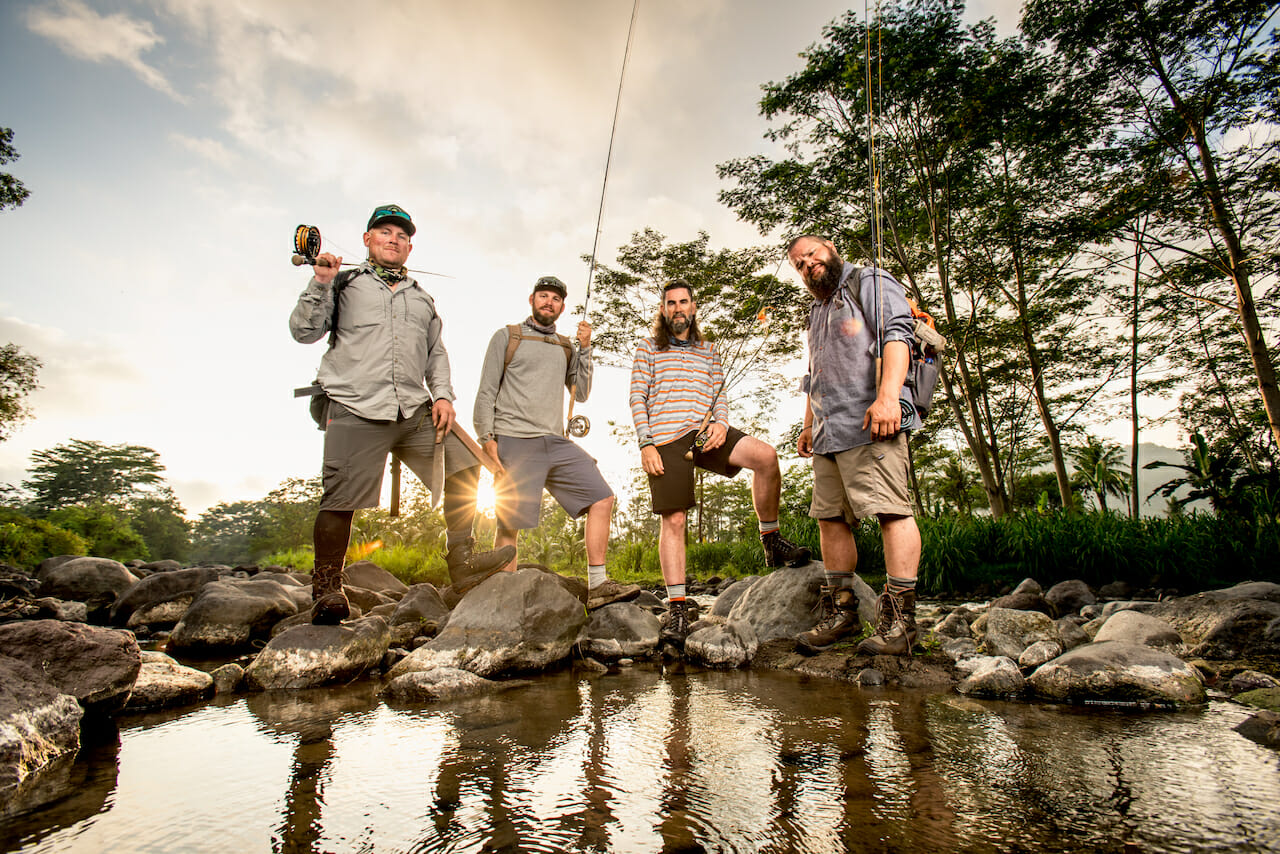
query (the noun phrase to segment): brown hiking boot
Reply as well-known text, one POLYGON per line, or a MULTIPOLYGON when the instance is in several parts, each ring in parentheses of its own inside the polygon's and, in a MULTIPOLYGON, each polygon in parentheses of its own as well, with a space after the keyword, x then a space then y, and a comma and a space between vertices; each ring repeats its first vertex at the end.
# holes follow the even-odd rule
POLYGON ((877 600, 878 621, 874 634, 860 643, 858 647, 858 652, 875 655, 910 655, 917 637, 917 628, 915 622, 915 591, 911 589, 896 593, 891 592, 886 584, 884 591, 877 600))
POLYGON ((842 640, 860 633, 861 627, 858 615, 858 604, 856 594, 852 588, 833 589, 824 584, 819 602, 821 614, 818 624, 812 629, 796 636, 797 648, 803 653, 812 654, 829 649, 842 640))
POLYGON ((688 611, 684 600, 669 602, 669 610, 661 624, 660 633, 660 639, 674 643, 682 648, 689 633, 690 623, 688 617, 688 611))
POLYGON ((761 536, 766 566, 778 568, 783 566, 798 567, 805 565, 810 562, 811 554, 807 547, 798 546, 782 537, 779 531, 775 530, 761 536))
POLYGON ((473 552, 475 541, 472 536, 449 550, 446 560, 452 587, 459 596, 464 594, 511 562, 516 554, 516 547, 511 545, 485 552, 473 552))
POLYGON ((343 591, 342 576, 342 563, 336 564, 315 564, 312 573, 312 595, 311 622, 315 625, 338 625, 351 614, 348 600, 343 591))
POLYGON ((637 597, 641 591, 640 585, 632 584, 621 584, 611 579, 606 579, 602 584, 589 589, 585 605, 587 610, 594 610, 615 602, 629 601, 637 597))

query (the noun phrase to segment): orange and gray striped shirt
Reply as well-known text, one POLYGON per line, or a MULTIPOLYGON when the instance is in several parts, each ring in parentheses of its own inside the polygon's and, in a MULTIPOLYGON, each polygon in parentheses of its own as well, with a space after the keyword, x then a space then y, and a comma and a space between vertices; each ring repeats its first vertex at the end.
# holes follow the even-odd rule
POLYGON ((723 394, 716 395, 724 383, 724 374, 718 353, 713 343, 705 341, 687 344, 674 339, 668 349, 658 350, 653 338, 646 338, 637 346, 630 381, 630 405, 640 447, 666 444, 700 427, 703 418, 714 402, 714 421, 728 425, 727 400, 723 394))

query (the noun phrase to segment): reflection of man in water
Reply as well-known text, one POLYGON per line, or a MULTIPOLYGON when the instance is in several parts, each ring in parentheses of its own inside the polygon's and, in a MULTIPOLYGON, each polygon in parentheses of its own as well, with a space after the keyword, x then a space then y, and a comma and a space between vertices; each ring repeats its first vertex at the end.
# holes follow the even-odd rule
POLYGON ((907 432, 901 429, 903 387, 909 365, 912 317, 902 286, 887 271, 845 263, 828 239, 804 234, 792 240, 786 253, 813 296, 808 325, 809 370, 803 382, 807 397, 797 449, 800 456, 813 458, 814 486, 810 515, 818 520, 826 577, 822 600, 824 613, 817 626, 796 638, 802 651, 822 651, 861 631, 853 583, 857 552, 850 522, 873 515, 880 522, 887 575, 885 590, 877 602, 878 621, 874 635, 858 644, 860 653, 909 655, 916 639, 915 589, 921 544, 910 501, 907 432), (877 341, 883 342, 883 359, 876 359, 877 341))

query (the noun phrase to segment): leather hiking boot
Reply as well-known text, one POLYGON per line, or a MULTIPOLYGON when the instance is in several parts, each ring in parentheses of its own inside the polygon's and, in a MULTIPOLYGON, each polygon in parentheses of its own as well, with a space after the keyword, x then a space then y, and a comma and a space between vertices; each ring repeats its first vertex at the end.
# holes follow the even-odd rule
POLYGON ((792 567, 800 567, 810 562, 811 554, 809 548, 795 545, 781 536, 780 532, 775 530, 761 536, 765 557, 765 565, 777 568, 785 566, 792 567))
POLYGON ((315 564, 312 573, 312 595, 311 622, 315 625, 338 625, 351 614, 349 602, 343 591, 342 576, 342 563, 335 564, 315 564))
POLYGON ((660 631, 660 638, 682 647, 689 633, 689 624, 688 613, 685 601, 676 601, 670 603, 668 612, 662 624, 660 631))
POLYGON ((637 597, 641 591, 640 585, 632 584, 621 584, 611 579, 607 579, 601 584, 588 590, 585 606, 587 610, 594 610, 615 602, 629 601, 637 597))
POLYGON ((827 650, 843 640, 860 633, 861 627, 859 618, 857 597, 852 588, 842 588, 835 590, 824 585, 819 603, 821 614, 818 624, 812 629, 796 636, 797 647, 802 653, 812 654, 827 650))
POLYGON ((858 652, 875 655, 910 655, 917 637, 917 628, 915 622, 915 590, 908 590, 894 594, 887 586, 877 601, 878 620, 875 634, 859 643, 858 652))
POLYGON ((467 539, 450 549, 444 561, 449 567, 449 581, 460 596, 511 562, 516 555, 516 546, 507 546, 487 552, 473 551, 476 544, 476 537, 467 537, 467 539))

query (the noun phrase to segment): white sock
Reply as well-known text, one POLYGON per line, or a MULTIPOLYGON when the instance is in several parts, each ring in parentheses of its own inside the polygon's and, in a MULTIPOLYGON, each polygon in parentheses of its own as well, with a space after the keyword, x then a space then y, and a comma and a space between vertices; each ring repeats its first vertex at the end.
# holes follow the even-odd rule
POLYGON ((599 586, 607 580, 606 566, 603 564, 599 565, 588 565, 588 584, 589 588, 594 588, 599 586))

